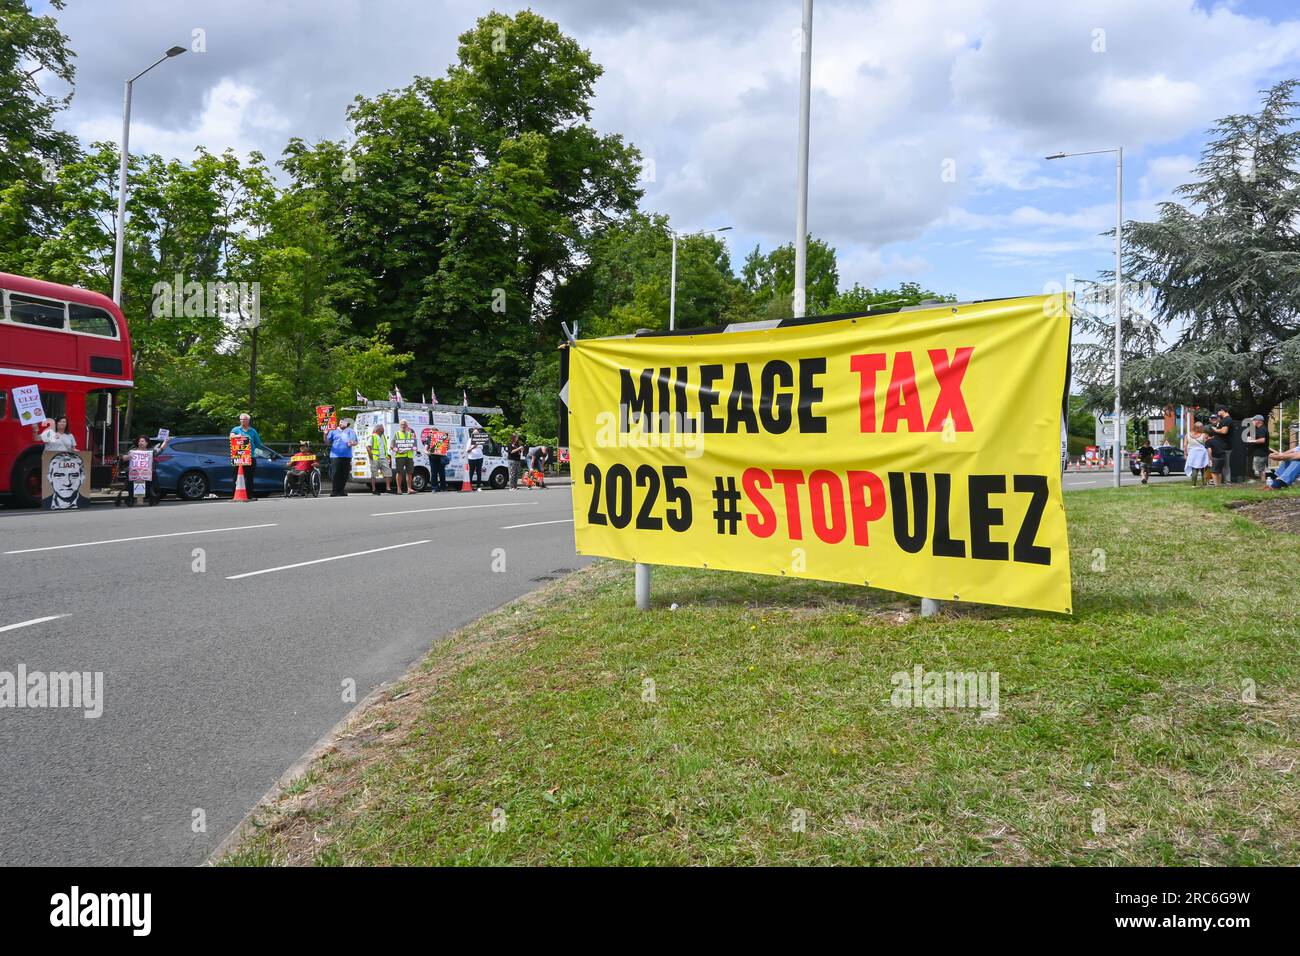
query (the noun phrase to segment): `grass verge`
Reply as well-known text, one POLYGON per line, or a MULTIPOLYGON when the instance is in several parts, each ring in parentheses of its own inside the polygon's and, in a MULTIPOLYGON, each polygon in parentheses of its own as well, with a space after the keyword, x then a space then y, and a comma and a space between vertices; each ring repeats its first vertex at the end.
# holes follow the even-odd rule
POLYGON ((657 567, 652 613, 634 611, 631 566, 606 561, 513 603, 436 646, 421 665, 353 723, 304 776, 256 812, 254 830, 223 863, 257 864, 1289 864, 1300 864, 1300 613, 1295 588, 1300 536, 1265 529, 1224 505, 1265 496, 1257 492, 1167 486, 1067 493, 1075 593, 1073 618, 958 604, 936 619, 920 620, 915 599, 831 583, 657 567), (893 707, 891 674, 923 670, 997 672, 1001 713, 991 720, 974 709, 893 707))

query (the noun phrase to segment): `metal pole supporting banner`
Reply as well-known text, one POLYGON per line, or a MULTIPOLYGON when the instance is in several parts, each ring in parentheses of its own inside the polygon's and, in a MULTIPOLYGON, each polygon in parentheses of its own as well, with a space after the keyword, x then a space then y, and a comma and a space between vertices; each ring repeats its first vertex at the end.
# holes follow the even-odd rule
POLYGON ((921 608, 921 617, 931 617, 937 614, 941 607, 941 602, 933 599, 923 598, 921 608))
POLYGON ((669 328, 670 332, 675 329, 675 309, 676 287, 677 261, 677 234, 673 231, 672 236, 671 269, 670 290, 670 305, 669 328))
POLYGON ((635 594, 636 606, 638 610, 648 610, 650 606, 651 588, 651 565, 639 562, 635 562, 635 594))

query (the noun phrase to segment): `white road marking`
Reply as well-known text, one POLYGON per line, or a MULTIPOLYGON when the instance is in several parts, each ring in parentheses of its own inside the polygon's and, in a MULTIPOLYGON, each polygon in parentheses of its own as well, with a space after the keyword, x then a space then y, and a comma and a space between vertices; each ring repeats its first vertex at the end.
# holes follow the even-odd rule
POLYGON ((5 632, 54 620, 64 617, 69 615, 53 615, 30 620, 0 627, 0 632, 5 632))
POLYGON ((434 508, 411 509, 400 511, 394 511, 370 514, 373 517, 411 514, 457 510, 464 510, 486 508, 523 506, 536 504, 538 502, 503 502, 497 503, 474 505, 453 506, 434 508))
POLYGON ((235 580, 280 571, 294 569, 306 566, 329 562, 424 544, 431 543, 431 538, 422 540, 346 554, 296 563, 292 564, 227 576, 226 580, 235 580))
POLYGON ((500 530, 509 530, 544 525, 548 525, 562 523, 573 523, 574 518, 562 519, 521 524, 505 526, 500 530))
POLYGON ((247 530, 277 526, 276 522, 256 525, 179 532, 86 542, 36 548, 6 551, 5 555, 13 555, 101 545, 191 535, 247 530))

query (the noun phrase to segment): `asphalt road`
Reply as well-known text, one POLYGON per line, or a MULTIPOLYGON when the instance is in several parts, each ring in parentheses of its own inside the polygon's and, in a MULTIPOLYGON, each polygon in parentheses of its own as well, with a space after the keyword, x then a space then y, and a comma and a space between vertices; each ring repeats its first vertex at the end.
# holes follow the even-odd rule
POLYGON ((355 706, 344 698, 343 682, 353 680, 358 702, 379 683, 398 677, 441 636, 539 585, 537 580, 587 563, 574 552, 569 487, 544 490, 307 499, 173 503, 129 509, 100 505, 75 513, 0 511, 0 670, 103 672, 103 713, 90 719, 79 709, 0 709, 0 864, 199 864, 288 767, 355 706), (504 548, 505 571, 493 572, 493 551, 504 548), (206 830, 194 829, 201 810, 206 830))
MULTIPOLYGON (((1063 476, 1063 489, 1067 491, 1074 490, 1085 490, 1097 488, 1114 488, 1113 470, 1108 469, 1091 470, 1066 472, 1063 476)), ((1180 472, 1167 477, 1151 476, 1150 484, 1162 484, 1189 480, 1180 472)), ((1127 469, 1122 472, 1122 486, 1140 485, 1140 477, 1132 474, 1127 469)))

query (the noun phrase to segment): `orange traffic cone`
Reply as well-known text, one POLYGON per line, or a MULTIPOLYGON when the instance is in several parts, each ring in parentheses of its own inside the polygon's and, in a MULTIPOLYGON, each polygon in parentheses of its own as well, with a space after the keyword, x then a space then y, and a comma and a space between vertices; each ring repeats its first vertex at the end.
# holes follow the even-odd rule
POLYGON ((248 501, 250 500, 246 486, 244 475, 244 467, 241 463, 238 467, 236 484, 233 499, 235 501, 248 501))
POLYGON ((468 470, 467 470, 460 489, 461 492, 469 492, 473 491, 468 475, 468 470))

